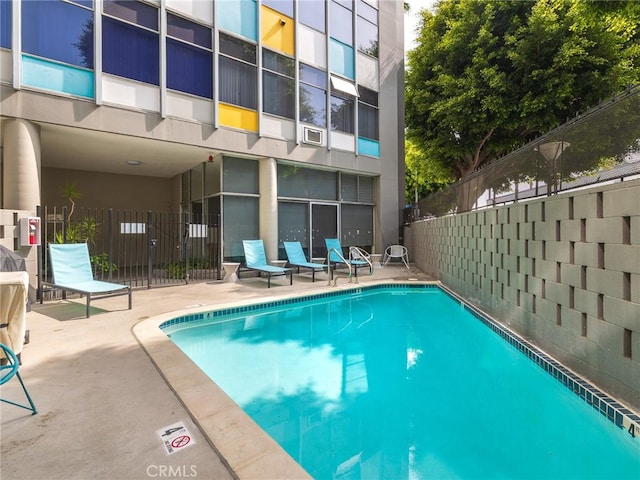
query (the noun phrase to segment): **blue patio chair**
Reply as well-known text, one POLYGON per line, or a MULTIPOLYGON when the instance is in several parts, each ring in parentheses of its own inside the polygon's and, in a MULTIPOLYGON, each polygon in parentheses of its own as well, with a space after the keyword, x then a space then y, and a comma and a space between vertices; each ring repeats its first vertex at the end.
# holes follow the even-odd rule
MULTIPOLYGON (((272 276, 289 275, 290 279, 290 285, 292 285, 292 270, 287 268, 280 267, 269 265, 266 258, 263 241, 261 240, 243 240, 243 244, 246 268, 250 270, 258 271, 259 275, 266 274, 268 283, 267 285, 270 289, 270 281, 272 276)), ((240 271, 238 271, 238 278, 240 278, 240 271)))
POLYGON ((63 290, 63 299, 66 299, 66 291, 76 292, 86 296, 86 317, 90 318, 90 305, 92 300, 102 298, 121 295, 129 295, 128 308, 132 309, 132 292, 130 286, 114 283, 95 280, 93 276, 87 244, 83 243, 75 244, 48 244, 51 269, 53 276, 53 281, 43 283, 46 285, 63 290))
POLYGON ((36 415, 37 411, 35 405, 30 396, 23 381, 19 371, 19 361, 16 355, 9 347, 4 344, 0 343, 0 353, 4 355, 3 362, 0 366, 0 385, 3 385, 13 378, 14 376, 18 378, 30 406, 25 405, 9 400, 0 397, 0 401, 22 408, 32 411, 32 415, 36 415))
POLYGON ((354 273, 357 278, 358 269, 365 267, 369 269, 372 274, 371 264, 365 260, 353 259, 349 259, 348 257, 344 257, 342 248, 339 239, 335 238, 325 238, 325 244, 327 249, 329 261, 334 267, 341 265, 349 265, 354 269, 354 273))
POLYGON ((312 274, 312 282, 315 282, 315 272, 319 270, 324 271, 328 268, 327 264, 323 263, 322 264, 318 263, 309 262, 306 257, 300 242, 283 242, 289 265, 297 268, 297 273, 300 274, 300 268, 306 268, 311 270, 312 274))

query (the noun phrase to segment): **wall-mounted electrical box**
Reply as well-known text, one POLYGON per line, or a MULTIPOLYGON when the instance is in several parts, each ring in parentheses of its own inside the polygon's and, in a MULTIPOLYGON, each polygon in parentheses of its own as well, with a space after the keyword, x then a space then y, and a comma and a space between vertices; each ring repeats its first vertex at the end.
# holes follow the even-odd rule
POLYGON ((19 219, 19 240, 20 246, 37 246, 41 245, 41 223, 39 217, 26 217, 19 219))

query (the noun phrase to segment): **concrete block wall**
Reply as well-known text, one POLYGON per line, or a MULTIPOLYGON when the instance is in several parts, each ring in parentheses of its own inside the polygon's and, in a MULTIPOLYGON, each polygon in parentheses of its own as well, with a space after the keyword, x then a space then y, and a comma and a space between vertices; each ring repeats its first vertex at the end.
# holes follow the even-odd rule
POLYGON ((404 236, 415 265, 513 329, 601 388, 638 411, 640 407, 640 180, 633 180, 469 213, 420 221, 407 225, 404 236))

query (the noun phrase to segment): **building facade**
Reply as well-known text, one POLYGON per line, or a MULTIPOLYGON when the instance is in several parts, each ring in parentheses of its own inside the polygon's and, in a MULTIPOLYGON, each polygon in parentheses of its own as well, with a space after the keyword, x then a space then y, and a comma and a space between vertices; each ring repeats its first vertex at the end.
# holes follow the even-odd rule
POLYGON ((392 0, 153 0, 141 1, 92 0, 0 1, 0 65, 2 138, 2 210, 29 212, 41 205, 64 205, 62 186, 73 183, 81 195, 75 203, 89 207, 188 212, 195 223, 208 224, 212 215, 220 219, 219 254, 223 260, 239 259, 242 239, 263 238, 269 259, 279 258, 282 241, 300 241, 310 256, 324 256, 324 238, 339 236, 344 246, 355 245, 378 252, 399 239, 404 194, 403 79, 403 3, 392 0))

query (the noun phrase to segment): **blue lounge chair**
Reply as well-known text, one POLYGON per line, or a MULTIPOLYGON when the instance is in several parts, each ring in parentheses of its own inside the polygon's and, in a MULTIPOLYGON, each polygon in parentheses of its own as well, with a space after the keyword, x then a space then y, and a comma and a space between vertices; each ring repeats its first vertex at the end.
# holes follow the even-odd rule
POLYGON ((95 280, 92 272, 87 243, 79 243, 75 244, 48 244, 51 269, 53 276, 53 281, 44 285, 63 290, 63 298, 66 298, 66 291, 76 292, 86 296, 86 317, 90 318, 90 305, 92 300, 102 298, 121 295, 129 295, 128 308, 132 309, 132 292, 130 286, 114 283, 95 280))
POLYGON ((36 415, 37 411, 35 405, 30 396, 19 372, 20 363, 15 353, 7 346, 1 343, 0 344, 0 354, 3 361, 0 365, 0 386, 12 379, 15 375, 18 378, 29 404, 28 406, 8 399, 0 399, 0 401, 16 406, 32 411, 32 415, 36 415))
POLYGON ((283 242, 288 260, 289 265, 297 268, 297 273, 300 273, 300 268, 306 268, 312 270, 312 282, 315 282, 315 272, 319 270, 324 271, 328 268, 327 264, 321 263, 323 264, 308 262, 300 242, 283 242))
POLYGON ((369 269, 372 274, 371 264, 365 260, 353 259, 349 259, 350 255, 344 257, 343 251, 339 239, 335 238, 326 238, 325 243, 328 254, 329 262, 335 267, 339 265, 349 265, 354 269, 354 273, 357 278, 358 269, 365 267, 369 269), (338 254, 342 255, 342 259, 339 255, 338 254))
MULTIPOLYGON (((263 241, 261 240, 243 240, 246 269, 258 271, 260 275, 264 273, 267 274, 268 288, 270 288, 270 284, 271 276, 289 275, 290 279, 290 285, 292 285, 292 270, 290 269, 269 265, 266 258, 263 241)), ((238 279, 240 276, 240 270, 238 273, 238 279)))

